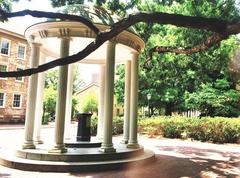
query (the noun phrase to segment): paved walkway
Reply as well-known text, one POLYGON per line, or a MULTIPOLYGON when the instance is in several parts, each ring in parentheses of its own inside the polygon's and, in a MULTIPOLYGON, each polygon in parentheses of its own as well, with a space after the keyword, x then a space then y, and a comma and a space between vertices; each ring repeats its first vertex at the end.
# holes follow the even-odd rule
MULTIPOLYGON (((152 138, 148 138, 144 136, 140 136, 139 141, 144 147, 155 151, 156 155, 156 161, 143 167, 128 167, 123 170, 101 172, 89 173, 48 173, 32 172, 16 170, 0 166, 0 177, 10 178, 37 178, 54 177, 58 178, 69 177, 100 178, 157 178, 200 177, 213 178, 215 177, 240 178, 240 145, 230 144, 221 145, 208 143, 203 143, 189 140, 185 141, 176 139, 152 138)), ((6 147, 13 150, 17 145, 21 145, 23 136, 23 129, 17 129, 11 130, 0 130, 0 147, 6 147)), ((43 139, 50 144, 52 143, 54 132, 53 128, 44 128, 42 131, 43 139)), ((114 141, 118 142, 122 137, 114 137, 114 141)), ((72 131, 75 131, 73 127, 72 131)))

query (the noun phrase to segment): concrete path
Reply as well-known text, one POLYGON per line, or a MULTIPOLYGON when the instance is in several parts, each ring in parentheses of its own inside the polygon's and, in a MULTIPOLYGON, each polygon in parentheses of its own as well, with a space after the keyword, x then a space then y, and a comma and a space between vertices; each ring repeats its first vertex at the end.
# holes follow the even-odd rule
MULTIPOLYGON (((32 172, 16 170, 0 166, 0 177, 9 178, 37 178, 54 177, 58 178, 69 177, 100 178, 176 178, 183 177, 181 178, 191 177, 198 178, 202 177, 211 178, 217 177, 236 178, 240 178, 240 145, 230 144, 221 145, 208 143, 203 143, 189 140, 185 141, 176 139, 152 138, 148 138, 144 136, 140 136, 139 139, 140 143, 146 148, 153 150, 156 154, 156 161, 143 167, 127 167, 126 169, 113 171, 89 173, 48 173, 32 172)), ((0 147, 3 147, 13 149, 22 143, 23 134, 23 129, 5 130, 0 130, 0 147)), ((53 128, 42 128, 43 139, 50 144, 52 143, 54 132, 53 128)), ((119 137, 114 137, 114 141, 117 142, 122 139, 119 137)), ((75 125, 71 130, 73 136, 75 133, 75 125)))

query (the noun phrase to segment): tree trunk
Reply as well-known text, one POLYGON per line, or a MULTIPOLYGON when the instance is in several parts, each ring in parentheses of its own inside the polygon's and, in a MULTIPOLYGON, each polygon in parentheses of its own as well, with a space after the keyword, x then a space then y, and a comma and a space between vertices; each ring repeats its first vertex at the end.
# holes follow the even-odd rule
POLYGON ((150 115, 151 117, 154 113, 154 109, 152 105, 150 108, 150 115))
POLYGON ((173 107, 172 103, 166 103, 165 106, 165 115, 168 116, 172 116, 172 107, 173 107))

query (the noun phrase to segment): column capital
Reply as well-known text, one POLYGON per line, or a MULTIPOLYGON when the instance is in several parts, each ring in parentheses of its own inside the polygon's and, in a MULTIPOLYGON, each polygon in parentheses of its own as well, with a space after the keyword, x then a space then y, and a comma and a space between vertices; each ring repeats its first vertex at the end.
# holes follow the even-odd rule
POLYGON ((69 28, 60 28, 58 29, 59 33, 59 36, 62 37, 69 37, 69 32, 70 32, 69 28))
POLYGON ((41 43, 33 42, 29 42, 31 47, 41 47, 43 45, 41 43))
POLYGON ((109 43, 116 45, 117 43, 116 38, 113 38, 109 40, 105 43, 107 44, 111 44, 109 43))
POLYGON ((104 63, 98 64, 100 67, 105 67, 107 65, 104 63))
POLYGON ((29 36, 29 37, 28 41, 31 47, 34 46, 41 46, 42 44, 38 42, 36 42, 35 37, 36 36, 33 35, 29 36))
POLYGON ((58 38, 61 40, 71 41, 73 39, 71 37, 67 36, 59 36, 58 38))
POLYGON ((70 31, 69 28, 59 28, 59 38, 62 39, 66 39, 70 40, 71 39, 70 35, 70 31))
POLYGON ((131 51, 131 53, 133 56, 138 55, 139 57, 140 53, 141 52, 137 51, 133 50, 135 51, 131 51))

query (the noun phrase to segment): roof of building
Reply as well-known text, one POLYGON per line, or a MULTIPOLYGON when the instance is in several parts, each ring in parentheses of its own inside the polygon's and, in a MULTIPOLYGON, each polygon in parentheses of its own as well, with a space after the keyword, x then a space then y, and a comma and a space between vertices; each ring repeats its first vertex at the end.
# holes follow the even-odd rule
POLYGON ((0 32, 13 36, 26 40, 25 36, 11 31, 1 28, 0 27, 0 32))
POLYGON ((83 88, 75 93, 75 95, 79 95, 78 94, 83 92, 94 86, 99 87, 99 84, 97 83, 89 83, 91 84, 87 85, 83 88))

